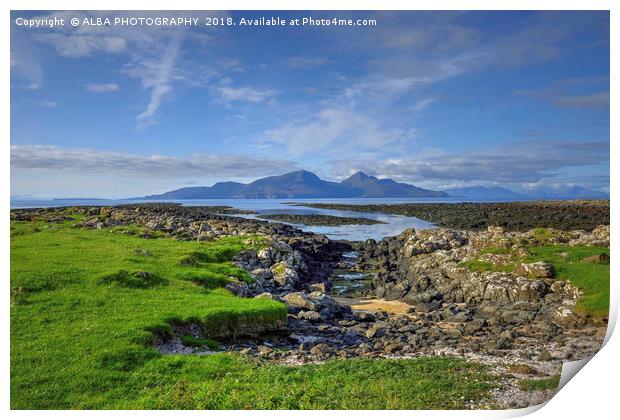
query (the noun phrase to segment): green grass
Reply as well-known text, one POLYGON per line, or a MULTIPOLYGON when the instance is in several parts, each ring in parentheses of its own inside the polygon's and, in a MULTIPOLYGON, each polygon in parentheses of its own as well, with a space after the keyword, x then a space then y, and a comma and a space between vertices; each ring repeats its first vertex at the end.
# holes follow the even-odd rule
MULTIPOLYGON (((461 408, 470 400, 477 401, 487 396, 493 380, 481 366, 453 358, 426 358, 398 361, 348 360, 296 367, 262 365, 238 355, 223 353, 206 356, 163 356, 152 347, 154 336, 166 337, 172 334, 171 322, 192 322, 202 324, 206 332, 213 335, 232 330, 245 322, 272 322, 286 318, 285 305, 268 299, 241 299, 218 287, 232 276, 246 282, 250 278, 231 263, 229 258, 249 245, 265 243, 259 238, 229 237, 212 243, 166 239, 147 239, 113 230, 94 230, 71 228, 72 221, 60 223, 36 222, 11 222, 11 409, 137 408, 461 408)), ((216 347, 215 341, 184 337, 185 342, 192 345, 216 347)))
POLYGON ((519 381, 519 388, 524 391, 539 391, 557 389, 558 385, 559 385, 560 375, 555 376, 546 378, 538 379, 524 379, 519 381))
POLYGON ((131 377, 127 385, 133 392, 113 406, 120 408, 146 407, 160 409, 390 409, 455 409, 464 407, 467 401, 480 401, 494 385, 490 376, 482 372, 479 366, 458 359, 429 357, 410 360, 371 360, 365 359, 334 361, 318 365, 312 364, 295 367, 276 365, 258 365, 250 360, 228 354, 219 354, 205 357, 165 357, 152 362, 131 377))
POLYGON ((609 311, 610 279, 610 265, 590 262, 583 262, 584 258, 603 253, 609 254, 609 248, 605 247, 583 246, 550 245, 531 249, 532 255, 526 260, 532 262, 542 260, 553 264, 556 272, 555 277, 559 279, 569 280, 574 285, 582 290, 584 295, 577 304, 577 309, 598 316, 607 316, 609 311), (564 252, 568 256, 561 256, 564 252))
POLYGON ((548 229, 544 228, 536 228, 533 233, 535 238, 541 241, 545 241, 543 240, 548 239, 551 237, 551 233, 548 229))

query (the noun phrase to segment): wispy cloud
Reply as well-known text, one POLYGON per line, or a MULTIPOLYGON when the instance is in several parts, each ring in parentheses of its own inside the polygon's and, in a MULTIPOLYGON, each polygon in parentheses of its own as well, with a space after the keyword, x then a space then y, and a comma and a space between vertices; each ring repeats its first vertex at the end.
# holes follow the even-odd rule
POLYGON ((44 108, 54 108, 58 106, 58 104, 56 101, 46 100, 41 100, 37 101, 34 101, 34 104, 37 106, 44 108))
POLYGON ((596 77, 594 78, 573 78, 560 80, 548 87, 543 89, 525 90, 519 90, 514 93, 518 95, 527 96, 542 100, 558 107, 571 108, 586 108, 606 110, 609 111, 610 104, 609 81, 609 77, 596 77), (589 92, 584 92, 585 88, 589 92))
POLYGON ((562 95, 552 99, 554 104, 565 107, 596 108, 609 109, 610 101, 610 96, 609 92, 598 92, 598 93, 579 95, 562 95))
POLYGON ((246 102, 257 103, 265 101, 274 97, 277 93, 275 90, 263 88, 257 88, 245 86, 240 87, 228 86, 225 85, 214 88, 223 102, 246 102))
POLYGON ((104 93, 115 92, 119 90, 120 89, 117 83, 104 83, 100 84, 96 83, 92 83, 90 84, 86 84, 84 87, 86 91, 94 93, 104 93))
POLYGON ((179 157, 155 155, 143 155, 77 148, 67 148, 43 145, 11 145, 11 168, 32 171, 46 171, 123 176, 174 178, 195 177, 241 178, 280 174, 287 171, 298 169, 295 163, 287 160, 265 159, 241 155, 209 154, 196 154, 179 157))
MULTIPOLYGON (((66 58, 77 59, 103 54, 111 54, 128 59, 123 69, 124 73, 139 80, 149 96, 146 106, 136 117, 136 128, 143 128, 155 124, 158 111, 163 101, 172 94, 174 80, 194 85, 196 79, 203 84, 205 78, 191 72, 190 68, 201 66, 189 61, 183 65, 179 65, 180 56, 183 40, 189 40, 203 46, 213 43, 213 37, 201 31, 192 32, 182 28, 137 27, 127 26, 110 28, 106 26, 86 25, 76 27, 68 26, 50 29, 43 28, 35 34, 30 34, 12 25, 12 34, 29 39, 31 43, 35 43, 51 45, 58 55, 66 58)), ((85 19, 103 17, 109 18, 122 17, 158 17, 162 13, 157 11, 141 12, 126 11, 122 12, 96 11, 87 12, 69 11, 59 11, 42 14, 39 18, 61 18, 67 21, 72 18, 85 19)), ((29 65, 26 54, 20 54, 18 48, 12 47, 12 67, 32 80, 30 84, 33 88, 40 86, 42 77, 41 69, 29 65)), ((221 12, 192 12, 191 17, 224 16, 221 12)), ((114 87, 109 86, 93 87, 88 91, 101 93, 114 91, 114 87)), ((188 12, 170 12, 169 16, 187 17, 188 12)), ((240 68, 240 64, 233 59, 226 61, 226 65, 240 68)))
POLYGON ((151 97, 145 110, 140 113, 136 118, 138 127, 142 128, 151 125, 155 122, 154 118, 164 97, 172 91, 172 87, 171 83, 174 69, 179 52, 181 48, 182 36, 178 35, 173 38, 168 45, 163 54, 160 61, 151 69, 152 74, 142 79, 142 85, 146 88, 151 89, 151 97))
POLYGON ((430 106, 432 104, 437 101, 437 98, 425 98, 423 99, 418 100, 414 103, 413 110, 413 111, 420 112, 424 110, 430 106))

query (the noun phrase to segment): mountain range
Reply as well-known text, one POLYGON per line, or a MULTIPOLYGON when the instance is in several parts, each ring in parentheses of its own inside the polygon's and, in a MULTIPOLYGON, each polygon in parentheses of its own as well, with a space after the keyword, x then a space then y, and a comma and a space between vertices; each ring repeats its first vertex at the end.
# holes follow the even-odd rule
POLYGON ((586 199, 609 198, 608 194, 575 186, 561 188, 541 187, 520 193, 515 192, 507 188, 495 186, 493 187, 479 186, 449 189, 442 191, 431 190, 404 183, 400 183, 390 179, 382 179, 359 172, 340 182, 324 181, 314 173, 304 170, 300 170, 282 175, 262 178, 247 184, 235 182, 219 182, 210 187, 185 187, 160 194, 147 196, 141 198, 153 200, 196 199, 267 199, 298 198, 439 198, 452 197, 467 200, 491 200, 512 201, 538 199, 586 199))
POLYGON ((610 195, 603 192, 584 188, 576 185, 575 186, 559 187, 542 186, 519 193, 503 187, 495 187, 477 186, 443 190, 452 197, 474 200, 501 200, 506 201, 529 200, 553 200, 582 199, 608 199, 610 195))
POLYGON ((267 199, 276 198, 348 198, 367 197, 377 198, 448 197, 448 193, 420 188, 409 184, 401 183, 388 179, 381 179, 359 172, 340 182, 332 182, 323 180, 309 171, 301 170, 282 175, 262 178, 248 184, 233 182, 219 182, 210 187, 188 187, 175 190, 156 195, 146 196, 146 199, 267 199))

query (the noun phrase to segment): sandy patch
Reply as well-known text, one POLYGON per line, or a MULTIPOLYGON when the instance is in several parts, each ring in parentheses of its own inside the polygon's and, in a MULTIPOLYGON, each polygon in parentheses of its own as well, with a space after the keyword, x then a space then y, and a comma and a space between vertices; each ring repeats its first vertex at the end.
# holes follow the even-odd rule
POLYGON ((360 299, 360 300, 350 305, 352 310, 363 311, 383 311, 394 314, 406 314, 407 312, 412 306, 403 302, 397 301, 388 301, 381 299, 360 299))

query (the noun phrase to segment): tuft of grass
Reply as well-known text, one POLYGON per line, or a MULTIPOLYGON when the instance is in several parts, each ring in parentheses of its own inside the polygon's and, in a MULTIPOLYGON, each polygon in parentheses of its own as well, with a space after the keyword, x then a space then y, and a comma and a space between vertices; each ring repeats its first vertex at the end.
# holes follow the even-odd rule
POLYGON ((493 246, 489 246, 482 249, 481 248, 480 254, 493 254, 498 255, 505 254, 509 254, 512 252, 511 249, 502 247, 493 246))
POLYGON ((546 378, 538 379, 524 379, 519 381, 519 388, 524 391, 536 391, 551 390, 556 389, 559 385, 560 375, 554 375, 556 376, 546 378))
POLYGON ((214 351, 220 350, 221 346, 218 342, 212 339, 206 338, 201 338, 190 335, 184 335, 181 339, 184 346, 191 347, 198 347, 196 348, 206 347, 214 351))
POLYGON ((211 271, 196 269, 187 269, 179 273, 179 278, 202 286, 209 289, 215 289, 213 288, 223 287, 230 282, 230 279, 226 276, 222 274, 211 271))
POLYGON ((512 373, 514 373, 528 375, 536 374, 537 373, 536 369, 528 365, 522 364, 512 364, 508 366, 507 365, 507 370, 512 373))
POLYGON ((194 251, 185 256, 181 260, 181 265, 188 266, 202 266, 211 263, 220 263, 229 261, 242 249, 234 247, 217 245, 213 245, 200 251, 194 251))
POLYGON ((149 229, 131 224, 133 225, 125 225, 112 227, 107 230, 113 233, 118 233, 137 236, 149 239, 162 238, 167 235, 163 232, 149 229))
POLYGON ((113 273, 103 275, 99 281, 102 284, 111 284, 131 288, 150 288, 167 284, 168 280, 155 274, 142 270, 138 270, 130 272, 121 269, 113 273))
POLYGON ((535 228, 533 232, 535 238, 539 240, 543 240, 547 239, 551 237, 551 232, 546 228, 542 228, 538 227, 540 228, 535 228))

